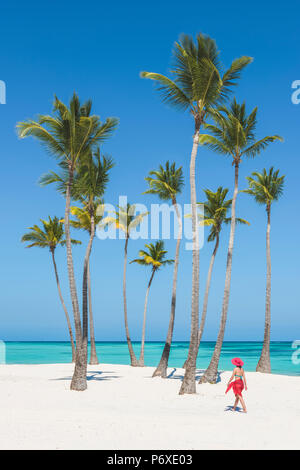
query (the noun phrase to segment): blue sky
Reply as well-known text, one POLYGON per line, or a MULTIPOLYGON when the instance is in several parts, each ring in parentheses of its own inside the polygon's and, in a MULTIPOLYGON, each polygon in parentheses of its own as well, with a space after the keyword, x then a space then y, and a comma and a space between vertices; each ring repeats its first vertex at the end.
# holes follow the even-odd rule
MULTIPOLYGON (((299 334, 299 196, 299 131, 300 107, 291 103, 292 82, 300 78, 298 45, 300 7, 289 1, 279 6, 271 2, 200 2, 169 0, 162 2, 89 2, 88 7, 77 1, 45 2, 31 1, 2 5, 0 21, 1 54, 0 77, 7 85, 7 105, 0 105, 2 195, 0 338, 6 340, 67 340, 64 316, 59 304, 49 251, 36 249, 26 250, 19 240, 27 227, 50 215, 63 215, 65 201, 51 188, 39 188, 39 175, 56 168, 56 162, 32 139, 18 140, 15 129, 17 121, 50 112, 54 93, 67 102, 75 89, 82 100, 92 98, 95 112, 103 118, 114 116, 120 117, 120 126, 114 137, 104 145, 104 150, 112 155, 116 163, 106 195, 106 201, 116 204, 120 195, 127 195, 130 202, 150 203, 158 200, 141 194, 146 189, 144 177, 166 159, 183 166, 187 179, 193 127, 191 118, 162 104, 150 81, 139 79, 139 71, 144 70, 168 73, 172 46, 182 32, 194 35, 201 31, 216 39, 224 64, 228 66, 233 59, 242 55, 254 56, 254 61, 245 72, 236 92, 237 100, 246 100, 248 109, 259 106, 257 137, 277 133, 285 138, 284 144, 275 144, 254 160, 241 162, 240 187, 245 187, 245 177, 253 171, 274 166, 287 176, 284 195, 272 210, 272 340, 295 340, 299 334)), ((261 340, 263 335, 265 288, 265 211, 245 195, 239 195, 237 214, 251 221, 251 227, 238 227, 233 261, 232 286, 226 340, 261 340)), ((123 340, 122 281, 123 241, 101 241, 96 238, 91 262, 96 333, 97 340, 123 340)), ((147 340, 164 340, 169 317, 172 271, 170 267, 158 273, 150 293, 147 340)), ((201 188, 233 187, 233 169, 228 159, 200 148, 197 165, 198 200, 202 199, 201 188)), ((215 340, 218 328, 224 285, 228 230, 224 230, 212 283, 205 340, 215 340)), ((140 339, 143 302, 149 272, 136 264, 128 267, 128 306, 132 339, 140 339)), ((179 275, 178 299, 175 340, 188 339, 190 326, 191 253, 182 251, 179 275)), ((57 260, 65 298, 70 308, 64 249, 57 249, 57 260)), ((212 246, 206 243, 200 254, 201 290, 202 295, 212 246)), ((83 234, 83 247, 73 249, 79 290, 81 285, 82 262, 86 240, 83 234)), ((129 258, 135 258, 144 241, 130 241, 129 258)), ((180 201, 189 203, 188 180, 180 201)), ((166 241, 170 256, 174 255, 175 242, 166 241)))

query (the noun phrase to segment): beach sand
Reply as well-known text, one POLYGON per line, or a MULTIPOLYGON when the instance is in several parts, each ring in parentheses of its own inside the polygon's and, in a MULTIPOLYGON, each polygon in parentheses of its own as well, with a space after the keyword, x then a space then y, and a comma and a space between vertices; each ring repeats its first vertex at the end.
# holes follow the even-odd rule
POLYGON ((104 364, 88 367, 88 390, 84 392, 71 392, 69 388, 73 364, 53 364, 49 365, 0 365, 0 449, 201 449, 300 449, 299 421, 300 417, 300 377, 247 373, 249 391, 244 393, 249 413, 227 411, 234 401, 233 393, 224 394, 230 372, 221 373, 218 385, 197 385, 197 395, 178 396, 183 369, 169 370, 172 375, 170 379, 151 378, 153 367, 133 368, 129 366, 104 364))

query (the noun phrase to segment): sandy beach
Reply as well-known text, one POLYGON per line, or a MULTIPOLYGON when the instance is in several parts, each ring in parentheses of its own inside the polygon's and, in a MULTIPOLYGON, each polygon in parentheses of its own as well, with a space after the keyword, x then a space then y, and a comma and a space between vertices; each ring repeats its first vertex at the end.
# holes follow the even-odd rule
POLYGON ((0 417, 0 449, 236 449, 300 449, 300 439, 298 426, 300 417, 300 377, 248 373, 248 391, 244 394, 248 408, 248 415, 228 410, 233 402, 233 393, 223 394, 231 372, 222 372, 220 382, 215 386, 208 384, 197 386, 197 395, 178 396, 179 384, 183 370, 170 369, 171 379, 151 378, 153 368, 133 368, 129 366, 104 364, 89 367, 88 378, 88 390, 84 392, 70 392, 69 385, 73 368, 72 364, 52 364, 48 365, 0 365, 0 417))

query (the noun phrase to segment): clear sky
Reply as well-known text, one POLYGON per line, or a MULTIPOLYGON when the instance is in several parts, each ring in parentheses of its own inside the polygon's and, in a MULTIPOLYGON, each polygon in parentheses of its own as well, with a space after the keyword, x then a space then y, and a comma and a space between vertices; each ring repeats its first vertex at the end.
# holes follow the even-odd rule
MULTIPOLYGON (((216 39, 224 63, 228 66, 233 59, 242 55, 254 56, 254 61, 245 72, 236 93, 237 100, 246 100, 248 110, 258 105, 258 137, 276 133, 284 136, 285 142, 273 144, 262 155, 251 161, 244 160, 241 165, 240 187, 245 188, 245 177, 253 171, 274 166, 287 176, 284 195, 272 210, 272 340, 299 340, 300 317, 299 312, 299 198, 299 139, 300 107, 291 103, 292 81, 300 79, 299 54, 298 50, 300 7, 294 2, 277 3, 266 1, 199 2, 174 0, 143 2, 63 1, 17 2, 1 4, 0 28, 1 50, 0 77, 7 85, 7 105, 0 105, 2 223, 1 252, 0 340, 67 340, 65 320, 58 298, 50 256, 48 250, 26 249, 19 241, 27 227, 50 215, 63 216, 64 200, 51 187, 44 189, 38 186, 39 176, 57 165, 33 139, 18 140, 15 129, 16 121, 51 112, 53 95, 67 102, 75 89, 82 100, 92 98, 95 112, 103 118, 114 116, 120 117, 120 127, 103 149, 112 155, 115 163, 105 201, 116 204, 120 195, 127 195, 130 202, 157 202, 156 197, 141 195, 146 188, 144 178, 150 170, 169 159, 182 166, 187 179, 193 123, 189 115, 180 113, 162 104, 150 81, 139 79, 139 71, 144 70, 168 73, 172 46, 182 32, 194 35, 201 31, 216 39)), ((239 195, 237 215, 250 220, 251 227, 237 227, 233 264, 232 285, 226 340, 261 340, 263 336, 265 292, 265 211, 245 195, 239 195)), ((96 238, 91 261, 96 335, 97 340, 123 340, 122 277, 124 241, 101 241, 96 238)), ((158 273, 150 292, 147 340, 161 340, 165 338, 169 315, 172 266, 158 273)), ((198 201, 202 199, 201 188, 233 187, 233 169, 229 159, 200 148, 197 166, 198 201)), ((224 230, 214 273, 204 340, 215 340, 218 328, 224 285, 228 230, 224 230)), ((180 263, 175 340, 184 340, 190 337, 191 253, 183 251, 180 263)), ((133 339, 140 339, 144 296, 149 272, 136 264, 128 267, 128 306, 130 327, 133 339)), ((57 249, 57 260, 64 294, 69 307, 65 249, 57 249)), ((202 296, 212 245, 206 243, 200 254, 201 290, 202 296)), ((82 262, 87 238, 82 235, 83 247, 73 249, 79 290, 81 286, 82 262)), ((130 241, 129 259, 135 258, 144 241, 130 241)), ((179 202, 189 202, 189 181, 179 202)), ((173 258, 175 243, 166 241, 169 256, 173 258)))

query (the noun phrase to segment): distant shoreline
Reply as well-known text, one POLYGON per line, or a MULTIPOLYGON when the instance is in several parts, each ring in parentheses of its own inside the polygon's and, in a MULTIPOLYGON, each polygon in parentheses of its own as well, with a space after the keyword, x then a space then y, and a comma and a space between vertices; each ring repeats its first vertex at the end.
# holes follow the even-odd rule
MULTIPOLYGON (((60 343, 69 344, 69 340, 2 340, 6 343, 60 343)), ((247 343, 262 344, 264 341, 244 340, 224 340, 223 344, 234 343, 247 343)), ((97 344, 108 343, 114 343, 127 344, 126 340, 102 340, 100 341, 96 341, 97 344)), ((147 344, 155 343, 156 344, 165 344, 165 339, 161 340, 154 340, 146 341, 147 344)), ((274 340, 270 343, 291 343, 295 340, 274 340)), ((178 343, 185 343, 189 344, 189 340, 174 340, 171 344, 178 343)), ((211 343, 215 344, 216 340, 203 340, 200 344, 207 343, 211 343)), ((130 341, 134 344, 140 344, 140 341, 136 340, 130 341)))
MULTIPOLYGON (((0 363, 17 364, 71 364, 71 347, 69 342, 63 341, 11 341, 4 343, 5 359, 0 357, 0 363)), ((228 370, 232 368, 231 359, 236 356, 244 358, 246 371, 255 371, 262 347, 262 342, 228 341, 223 344, 219 368, 221 370, 228 370)), ((271 344, 271 360, 272 372, 279 375, 300 376, 300 365, 292 360, 296 350, 292 348, 293 343, 289 341, 273 342, 271 344)), ((99 363, 110 363, 122 365, 129 365, 128 347, 126 341, 97 341, 96 345, 99 363)), ((170 368, 181 368, 187 357, 189 342, 173 341, 171 350, 169 364, 170 368)), ((147 341, 145 347, 145 366, 155 367, 159 362, 164 345, 164 341, 147 341)), ((208 365, 216 342, 203 341, 200 347, 197 363, 198 369, 205 369, 208 365)), ((134 341, 133 346, 136 353, 140 353, 140 342, 134 341)))

